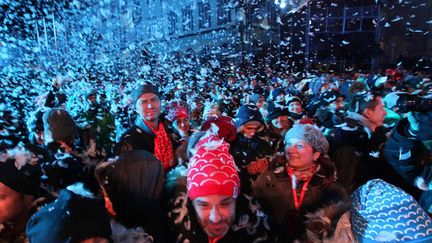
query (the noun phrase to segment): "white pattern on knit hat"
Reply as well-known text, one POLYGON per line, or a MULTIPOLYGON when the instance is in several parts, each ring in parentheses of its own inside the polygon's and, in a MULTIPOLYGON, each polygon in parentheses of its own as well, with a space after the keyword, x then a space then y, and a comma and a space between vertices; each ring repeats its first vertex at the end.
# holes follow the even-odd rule
POLYGON ((188 194, 191 200, 193 200, 197 197, 212 195, 225 195, 236 198, 240 184, 240 180, 238 174, 238 169, 235 164, 233 156, 229 154, 229 144, 218 138, 216 134, 211 132, 202 137, 195 147, 196 151, 195 155, 191 159, 187 176, 187 184, 188 194))
POLYGON ((351 217, 353 233, 360 242, 380 242, 384 241, 399 242, 432 242, 432 221, 426 213, 411 196, 400 189, 379 179, 375 179, 368 182, 356 190, 352 195, 352 204, 351 217))

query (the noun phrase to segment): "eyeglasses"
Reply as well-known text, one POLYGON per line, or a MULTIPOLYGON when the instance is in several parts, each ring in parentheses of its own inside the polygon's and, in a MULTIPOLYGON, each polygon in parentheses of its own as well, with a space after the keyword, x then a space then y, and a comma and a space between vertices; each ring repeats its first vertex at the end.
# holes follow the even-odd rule
POLYGON ((291 147, 294 147, 300 150, 307 149, 305 148, 312 147, 306 143, 302 142, 293 143, 287 142, 285 146, 285 149, 287 149, 291 147))

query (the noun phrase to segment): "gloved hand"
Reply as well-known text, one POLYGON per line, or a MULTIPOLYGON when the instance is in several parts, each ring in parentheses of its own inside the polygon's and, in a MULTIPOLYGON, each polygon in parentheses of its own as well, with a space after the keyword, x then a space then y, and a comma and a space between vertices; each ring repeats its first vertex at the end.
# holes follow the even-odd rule
POLYGON ((409 124, 408 133, 414 137, 422 141, 432 140, 432 111, 428 111, 430 112, 409 112, 407 117, 409 122, 409 124))
POLYGON ((250 175, 254 175, 260 173, 261 173, 267 169, 268 163, 267 159, 263 158, 256 161, 250 162, 246 167, 247 170, 250 175))

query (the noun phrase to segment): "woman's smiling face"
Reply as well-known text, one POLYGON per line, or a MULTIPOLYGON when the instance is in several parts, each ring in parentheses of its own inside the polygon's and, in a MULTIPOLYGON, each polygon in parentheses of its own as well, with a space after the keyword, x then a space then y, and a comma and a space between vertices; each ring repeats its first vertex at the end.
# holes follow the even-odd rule
POLYGON ((301 170, 307 168, 314 163, 315 160, 320 156, 320 152, 315 152, 313 148, 303 140, 296 138, 290 138, 285 145, 285 153, 289 166, 292 167, 296 170, 301 170))

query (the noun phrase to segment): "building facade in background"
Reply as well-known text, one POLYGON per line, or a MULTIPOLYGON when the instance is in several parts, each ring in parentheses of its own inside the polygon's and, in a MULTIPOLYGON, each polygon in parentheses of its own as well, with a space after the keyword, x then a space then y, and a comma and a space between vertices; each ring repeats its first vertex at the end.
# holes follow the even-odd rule
POLYGON ((203 62, 216 60, 225 65, 252 65, 257 63, 299 70, 321 69, 343 71, 358 69, 369 70, 391 65, 400 60, 410 65, 421 59, 430 60, 432 53, 432 0, 391 1, 387 0, 277 0, 271 1, 257 0, 119 0, 60 1, 52 6, 48 5, 35 6, 17 2, 17 5, 1 5, 5 13, 3 21, 6 27, 2 30, 4 34, 0 42, 3 64, 15 60, 15 64, 63 66, 68 63, 87 66, 108 65, 114 69, 128 69, 135 70, 156 56, 160 59, 170 59, 183 56, 192 56, 203 62), (17 12, 21 15, 7 21, 6 16, 15 16, 17 12))
POLYGON ((158 53, 165 52, 169 54, 178 53, 194 54, 202 59, 221 59, 233 64, 238 64, 252 58, 258 54, 271 52, 278 43, 277 6, 270 1, 260 1, 208 0, 188 0, 182 1, 166 0, 156 1, 148 0, 142 5, 143 13, 143 25, 147 26, 144 32, 143 45, 153 52, 158 53))

